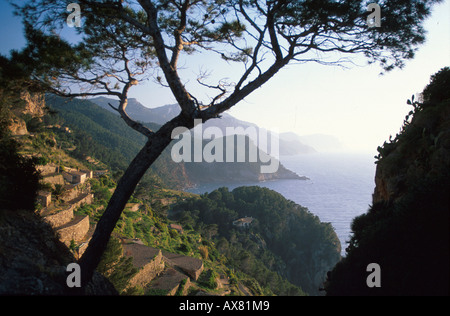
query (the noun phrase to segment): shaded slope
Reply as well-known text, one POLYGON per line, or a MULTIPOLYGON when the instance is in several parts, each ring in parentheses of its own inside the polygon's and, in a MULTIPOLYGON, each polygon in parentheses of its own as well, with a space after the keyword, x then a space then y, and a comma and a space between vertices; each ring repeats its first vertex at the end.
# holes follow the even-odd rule
POLYGON ((373 205, 367 213, 355 218, 352 224, 353 235, 347 250, 347 257, 338 264, 331 273, 327 289, 328 295, 449 295, 449 252, 450 172, 450 68, 446 67, 432 77, 423 94, 424 102, 408 101, 414 108, 405 119, 401 132, 393 139, 378 148, 379 153, 375 180, 376 186, 373 197, 373 205), (366 270, 368 263, 378 263, 381 269, 381 287, 367 287, 366 280, 369 274, 366 270))

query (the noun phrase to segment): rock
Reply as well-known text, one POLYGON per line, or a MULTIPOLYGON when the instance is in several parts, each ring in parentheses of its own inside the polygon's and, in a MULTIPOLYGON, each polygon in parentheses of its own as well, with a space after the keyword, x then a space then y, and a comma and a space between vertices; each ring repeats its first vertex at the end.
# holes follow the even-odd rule
POLYGON ((9 129, 10 131, 13 136, 19 136, 26 135, 29 133, 28 132, 25 121, 24 120, 17 117, 12 117, 10 121, 9 129))
POLYGON ((20 114, 28 114, 34 117, 42 117, 45 113, 44 114, 45 100, 45 95, 42 93, 31 93, 27 91, 22 91, 19 98, 23 101, 21 106, 18 106, 14 111, 15 113, 20 114))

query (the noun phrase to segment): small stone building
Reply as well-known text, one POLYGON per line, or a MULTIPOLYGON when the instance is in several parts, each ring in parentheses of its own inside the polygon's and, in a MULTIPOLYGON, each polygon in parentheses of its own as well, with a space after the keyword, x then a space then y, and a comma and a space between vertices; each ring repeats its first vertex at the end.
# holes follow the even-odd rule
POLYGON ((245 217, 243 218, 238 219, 234 221, 233 220, 233 225, 238 227, 241 228, 245 228, 249 227, 252 222, 253 222, 253 218, 251 217, 245 217))
POLYGON ((78 184, 79 183, 81 184, 85 182, 87 177, 86 178, 87 174, 85 172, 79 171, 73 171, 71 172, 72 176, 72 183, 78 184))
POLYGON ((38 203, 39 203, 44 207, 48 207, 51 203, 51 192, 43 191, 38 191, 37 196, 36 198, 38 203))

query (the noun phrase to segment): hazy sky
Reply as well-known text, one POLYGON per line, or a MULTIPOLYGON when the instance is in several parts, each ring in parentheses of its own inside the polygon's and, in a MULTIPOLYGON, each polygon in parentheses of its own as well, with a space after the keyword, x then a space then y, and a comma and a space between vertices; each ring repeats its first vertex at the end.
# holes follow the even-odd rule
MULTIPOLYGON (((367 66, 362 58, 356 62, 364 67, 353 66, 349 69, 315 64, 288 65, 266 84, 228 112, 241 120, 249 121, 269 129, 275 129, 281 132, 292 131, 300 135, 320 133, 336 136, 350 150, 368 150, 375 154, 377 146, 399 131, 405 116, 412 108, 405 102, 411 95, 421 91, 429 81, 430 76, 445 66, 450 66, 450 0, 434 6, 432 17, 425 22, 425 28, 428 32, 426 44, 421 46, 414 59, 406 62, 406 66, 402 70, 397 69, 379 77, 380 69, 377 65, 367 66)), ((0 53, 7 55, 10 49, 20 49, 24 44, 20 19, 12 16, 10 7, 5 0, 0 0, 0 53)), ((184 68, 180 73, 190 78, 184 80, 188 86, 193 85, 193 79, 203 63, 203 69, 215 71, 218 76, 226 77, 230 74, 236 73, 234 66, 224 62, 210 62, 208 55, 204 54, 181 64, 184 68)), ((152 84, 136 86, 130 93, 130 97, 136 97, 144 106, 153 107, 175 103, 173 96, 165 88, 152 84)))

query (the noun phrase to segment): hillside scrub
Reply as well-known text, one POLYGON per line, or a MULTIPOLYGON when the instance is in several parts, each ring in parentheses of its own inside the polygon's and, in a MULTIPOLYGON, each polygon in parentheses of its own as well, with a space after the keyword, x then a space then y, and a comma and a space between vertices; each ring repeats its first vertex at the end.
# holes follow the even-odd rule
POLYGON ((277 192, 265 188, 255 187, 239 187, 230 192, 227 188, 220 188, 208 194, 202 195, 200 199, 190 199, 175 205, 171 211, 173 218, 179 221, 184 225, 195 228, 204 237, 214 241, 219 251, 236 267, 244 271, 258 280, 263 285, 282 290, 277 294, 286 295, 291 295, 299 293, 297 289, 283 280, 285 279, 301 288, 307 293, 317 295, 319 288, 324 280, 327 269, 333 267, 340 258, 340 243, 330 223, 323 223, 305 208, 286 199, 277 192), (241 217, 252 217, 254 221, 246 228, 239 228, 232 223, 241 217))

